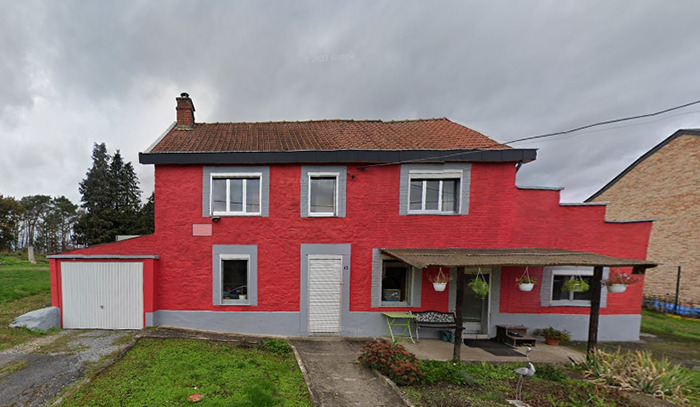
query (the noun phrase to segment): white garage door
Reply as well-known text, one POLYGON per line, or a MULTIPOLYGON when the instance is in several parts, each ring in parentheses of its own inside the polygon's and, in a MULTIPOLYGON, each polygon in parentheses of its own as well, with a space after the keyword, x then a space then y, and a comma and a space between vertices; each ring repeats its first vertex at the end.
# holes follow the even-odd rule
POLYGON ((128 329, 143 329, 143 264, 139 262, 62 262, 61 267, 62 303, 63 328, 128 329))
POLYGON ((309 315, 308 328, 310 333, 323 334, 337 334, 340 330, 341 284, 342 256, 309 255, 308 260, 309 286, 309 315))

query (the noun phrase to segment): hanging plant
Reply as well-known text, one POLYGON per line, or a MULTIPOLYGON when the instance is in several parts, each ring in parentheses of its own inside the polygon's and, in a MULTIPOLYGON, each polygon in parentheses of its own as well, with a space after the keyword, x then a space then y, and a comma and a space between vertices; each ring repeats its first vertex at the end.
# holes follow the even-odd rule
POLYGON ((574 292, 584 292, 589 291, 590 285, 579 276, 572 277, 563 283, 562 289, 563 291, 574 292))
POLYGON ((478 298, 484 299, 488 295, 489 291, 489 284, 485 280, 479 270, 476 277, 468 284, 469 288, 473 291, 478 298))
POLYGON ((616 273, 611 273, 608 279, 602 281, 602 284, 605 285, 609 292, 614 293, 622 293, 626 291, 628 285, 636 283, 641 280, 635 276, 632 276, 623 272, 614 272, 616 273))
POLYGON ((525 272, 515 281, 518 286, 519 290, 524 292, 528 292, 532 291, 536 283, 536 279, 532 278, 529 274, 528 267, 526 267, 525 272))
POLYGON ((448 282, 452 280, 452 278, 449 274, 449 271, 447 274, 442 271, 442 268, 440 268, 437 274, 433 276, 429 277, 429 280, 433 285, 435 291, 440 292, 444 291, 446 287, 448 282))

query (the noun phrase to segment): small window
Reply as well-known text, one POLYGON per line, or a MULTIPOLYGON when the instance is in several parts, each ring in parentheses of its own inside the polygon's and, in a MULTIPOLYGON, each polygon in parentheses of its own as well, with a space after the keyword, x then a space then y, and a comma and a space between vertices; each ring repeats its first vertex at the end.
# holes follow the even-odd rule
POLYGON ((216 175, 212 177, 211 186, 211 209, 212 215, 261 215, 261 174, 242 176, 216 175))
POLYGON ((249 268, 249 258, 246 256, 228 256, 220 255, 221 285, 221 304, 239 304, 248 302, 249 268))
POLYGON ((309 201, 308 205, 309 211, 309 216, 337 216, 338 174, 309 174, 309 201))
POLYGON ((411 268, 404 263, 392 260, 383 260, 382 265, 381 297, 383 305, 390 305, 405 306, 410 302, 411 294, 411 268))
POLYGON ((457 213, 459 209, 459 179, 450 178, 442 179, 412 177, 410 182, 409 203, 409 212, 440 213, 457 213))
POLYGON ((557 275, 553 275, 552 301, 591 301, 591 290, 584 292, 572 292, 563 290, 564 283, 573 277, 577 279, 581 279, 590 285, 592 280, 592 276, 557 275))

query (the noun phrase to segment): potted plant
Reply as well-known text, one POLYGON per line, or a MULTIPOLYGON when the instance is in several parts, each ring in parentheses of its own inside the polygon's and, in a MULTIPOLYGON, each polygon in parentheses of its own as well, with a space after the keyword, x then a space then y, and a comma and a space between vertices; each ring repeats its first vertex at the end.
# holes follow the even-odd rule
POLYGON ((570 332, 566 330, 559 330, 550 326, 546 328, 539 328, 534 330, 533 334, 537 336, 541 336, 545 338, 545 343, 551 346, 558 346, 562 342, 567 342, 571 340, 570 332))
POLYGON ((562 289, 563 291, 574 292, 584 292, 589 291, 590 285, 579 276, 575 277, 573 276, 563 283, 562 289))
POLYGON ((471 281, 468 285, 476 295, 479 298, 484 299, 488 295, 489 291, 489 285, 484 279, 484 278, 478 275, 473 281, 471 281))
POLYGON ((623 272, 615 272, 611 273, 608 279, 602 281, 602 284, 605 285, 609 292, 614 293, 622 293, 626 291, 628 285, 636 283, 640 281, 640 279, 623 272))
POLYGON ((429 277, 429 281, 432 283, 435 291, 440 292, 444 291, 448 282, 452 280, 452 278, 449 274, 443 273, 441 268, 436 275, 429 277))
POLYGON ((535 278, 530 277, 529 275, 524 275, 517 279, 516 278, 516 282, 520 291, 527 292, 529 292, 533 290, 534 286, 537 282, 535 278))

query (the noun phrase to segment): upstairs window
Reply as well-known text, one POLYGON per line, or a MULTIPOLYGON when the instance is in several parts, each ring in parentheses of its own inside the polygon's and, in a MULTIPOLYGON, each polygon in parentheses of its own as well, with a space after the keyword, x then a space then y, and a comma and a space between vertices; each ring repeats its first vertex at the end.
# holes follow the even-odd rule
POLYGON ((459 178, 428 178, 419 175, 411 177, 409 199, 409 212, 423 212, 427 213, 434 212, 457 213, 459 206, 459 178))
POLYGON ((211 211, 212 215, 242 215, 257 216, 261 215, 261 180, 262 174, 255 174, 248 173, 244 174, 216 174, 212 176, 211 183, 211 211))
POLYGON ((337 216, 337 211, 338 179, 338 174, 317 174, 309 173, 309 216, 337 216))
POLYGON ((399 207, 399 215, 468 215, 469 203, 469 196, 471 177, 471 163, 445 163, 443 164, 402 164, 400 172, 399 207))

